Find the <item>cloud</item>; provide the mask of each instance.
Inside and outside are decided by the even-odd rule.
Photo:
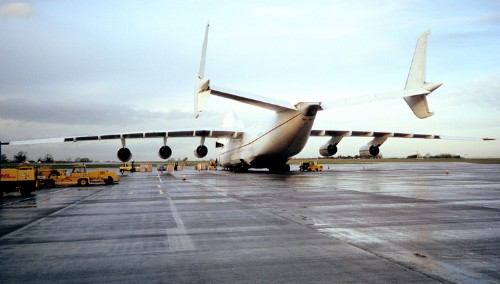
[[[0,18],[15,17],[27,17],[31,16],[32,12],[32,8],[30,4],[19,2],[13,2],[1,5],[0,6]]]
[[[498,97],[500,93],[500,75],[495,76],[493,75],[477,79],[470,87],[471,99],[476,102],[482,107],[488,109],[494,109],[500,112],[500,105],[498,102]]]
[[[308,10],[303,7],[297,8],[292,7],[274,6],[262,6],[255,9],[255,13],[260,15],[277,17],[281,16],[286,17],[298,16],[303,15],[308,13]]]
[[[500,21],[500,13],[498,12],[495,12],[491,13],[486,13],[478,16],[460,17],[452,17],[443,19],[444,22],[447,22],[455,24],[492,24],[497,25]]]
[[[500,111],[500,105],[498,102],[498,97],[500,93],[500,74],[493,74],[486,76],[476,78],[465,82],[461,85],[457,85],[454,89],[450,90],[450,94],[447,99],[447,103],[452,103],[452,105],[462,106],[474,106],[484,110]]]
[[[138,110],[122,105],[105,104],[89,102],[83,102],[79,103],[64,101],[53,101],[33,100],[27,103],[25,99],[17,98],[8,98],[0,101],[0,118],[25,122],[51,123],[73,125],[92,125],[96,124],[117,125],[123,125],[124,121],[131,124],[145,124],[165,120],[179,120],[193,117],[192,113],[174,109],[167,112],[143,110]]]
[[[207,76],[217,85],[295,102],[317,96],[325,100],[352,94],[368,94],[400,88],[404,83],[417,35],[430,27],[434,32],[430,39],[428,63],[428,79],[446,84],[428,99],[431,110],[437,115],[425,121],[416,120],[403,101],[322,112],[318,117],[316,128],[389,131],[442,134],[462,136],[494,136],[498,131],[498,102],[499,86],[497,40],[500,31],[495,26],[500,19],[496,3],[460,1],[451,6],[447,1],[311,1],[306,3],[301,1],[245,2],[235,1],[205,4],[184,2],[160,1],[155,5],[125,4],[117,8],[109,1],[97,1],[92,6],[76,1],[67,1],[63,7],[56,1],[23,1],[29,4],[6,0],[0,2],[0,32],[4,37],[0,46],[0,138],[6,141],[79,135],[87,135],[213,126],[218,127],[228,109],[234,110],[247,125],[264,120],[270,112],[214,97],[200,119],[195,120],[192,111],[192,84],[199,62],[199,55],[207,15],[212,15],[207,60]],[[88,152],[108,159],[113,157],[120,142],[113,140],[110,155],[98,153],[107,144],[77,143],[78,148],[88,145],[88,150],[67,150],[68,156],[85,156]],[[58,144],[48,147],[39,153],[63,153]],[[198,143],[197,139],[178,140],[183,144]],[[349,154],[356,153],[360,145],[367,142],[360,140]],[[148,141],[130,141],[134,148]],[[318,155],[315,147],[304,156]],[[158,145],[154,145],[151,152],[155,159]],[[478,125],[491,127],[485,130],[478,129]],[[412,141],[404,141],[404,145],[414,145]],[[350,143],[346,141],[341,148],[347,148]],[[189,146],[189,158],[193,147]]]
[[[477,20],[481,23],[485,23],[498,24],[500,21],[500,14],[499,12],[495,12],[497,13],[488,14],[481,17]]]

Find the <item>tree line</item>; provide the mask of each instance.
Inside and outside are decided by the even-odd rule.
[[[8,159],[8,157],[4,154],[3,153],[0,157],[2,163],[22,163],[30,161],[31,162],[49,163],[60,162],[80,162],[85,163],[92,162],[92,160],[88,158],[81,158],[79,157],[75,159],[68,158],[64,161],[56,161],[53,156],[53,155],[49,153],[39,158],[35,161],[36,160],[30,160],[28,157],[28,153],[23,151],[21,151],[14,155],[12,159]]]

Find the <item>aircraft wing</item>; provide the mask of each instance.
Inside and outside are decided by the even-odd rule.
[[[322,156],[333,156],[338,150],[337,146],[344,137],[373,137],[373,139],[361,147],[359,151],[361,157],[378,156],[380,146],[389,138],[409,138],[432,139],[464,140],[472,141],[493,140],[496,139],[488,138],[460,137],[425,134],[398,133],[390,132],[359,131],[331,130],[311,130],[310,136],[325,137],[330,137],[329,141],[320,147],[319,151]]]
[[[243,132],[239,129],[215,128],[203,128],[201,129],[182,129],[167,131],[134,132],[128,133],[105,134],[99,135],[73,136],[43,139],[25,140],[18,141],[2,142],[2,145],[26,145],[33,144],[52,143],[69,142],[92,141],[120,139],[159,138],[182,137],[197,137],[220,138],[226,137],[227,138],[238,138]]]
[[[438,135],[424,134],[399,133],[389,132],[360,131],[333,130],[311,130],[310,136],[321,137],[319,136],[342,137],[373,137],[375,138],[380,137],[407,138],[433,139],[457,140],[478,141],[494,140],[496,139],[490,138],[462,137]]]

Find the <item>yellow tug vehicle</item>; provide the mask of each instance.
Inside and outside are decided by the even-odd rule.
[[[307,162],[302,162],[299,167],[300,167],[300,171],[323,171],[323,166],[318,163],[318,161],[309,161]]]
[[[121,166],[120,165],[119,170],[122,175],[125,171],[130,171],[132,173],[136,172],[134,162],[133,160],[131,163],[124,162],[123,166]]]
[[[110,185],[119,181],[119,179],[114,171],[97,170],[87,171],[86,165],[77,165],[79,166],[74,166],[70,174],[67,175],[63,172],[59,170],[52,170],[45,180],[45,186],[49,188],[56,186],[65,185],[69,185],[88,186],[89,184],[104,183]]]

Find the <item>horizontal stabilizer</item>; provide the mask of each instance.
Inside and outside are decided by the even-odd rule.
[[[217,96],[260,107],[278,112],[282,111],[291,110],[297,110],[294,105],[289,102],[281,100],[260,96],[253,94],[237,91],[216,86],[210,86],[210,93]]]
[[[214,95],[225,98],[234,100],[256,106],[271,110],[278,112],[288,110],[297,110],[292,104],[288,102],[242,92],[209,85],[211,80],[204,78],[205,74],[205,69],[207,49],[208,39],[209,24],[206,25],[205,35],[202,47],[200,65],[198,73],[194,95],[194,113],[196,118],[198,118],[201,112],[205,110],[208,103],[209,96]]]
[[[417,89],[405,90],[391,91],[382,93],[362,95],[340,98],[335,99],[327,101],[322,104],[326,109],[334,108],[338,108],[352,106],[378,102],[387,100],[398,99],[407,97],[412,96],[429,94],[430,92],[423,88],[415,88]]]

